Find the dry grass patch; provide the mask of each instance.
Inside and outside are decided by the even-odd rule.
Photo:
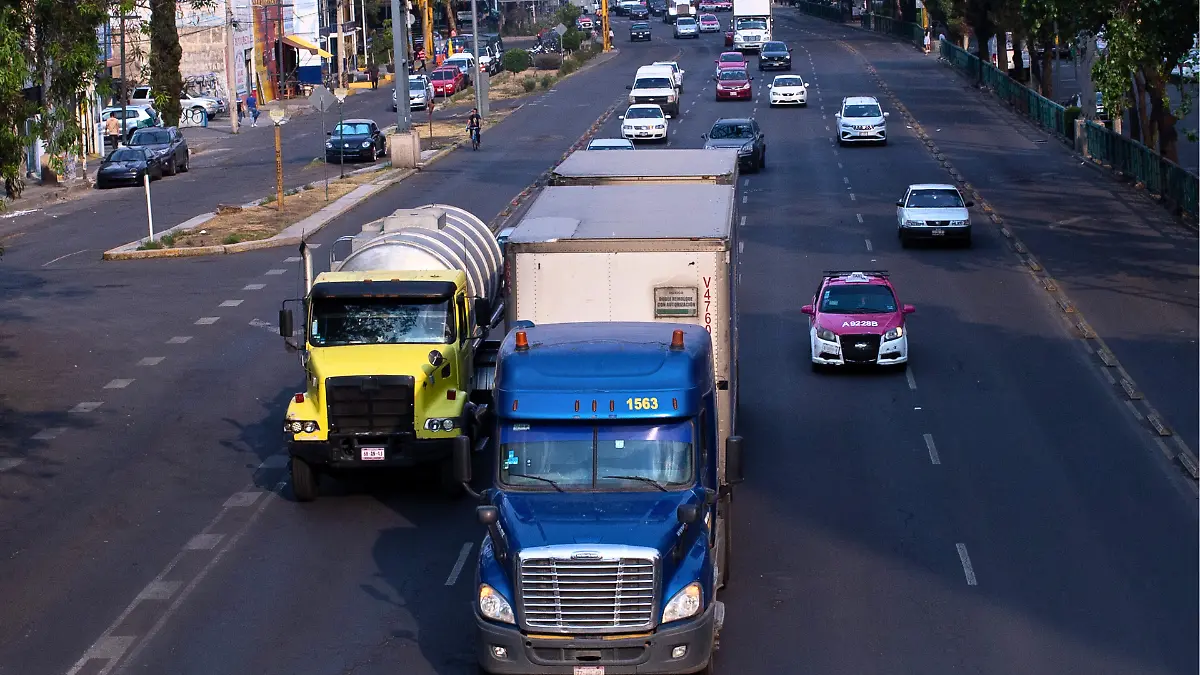
[[[449,120],[434,120],[431,125],[427,123],[415,127],[420,133],[422,144],[422,150],[441,149],[468,138],[466,127],[466,116]],[[483,137],[486,142],[486,130],[511,114],[512,110],[504,110],[491,113],[483,120]]]
[[[329,200],[326,202],[324,186],[320,185],[291,194],[285,193],[282,211],[278,207],[273,196],[268,203],[231,212],[219,214],[195,230],[174,236],[166,235],[160,239],[164,248],[181,248],[230,244],[264,239],[274,236],[287,227],[311,215],[360,186],[379,179],[382,169],[340,179],[332,178],[329,183]]]
[[[535,69],[531,68],[518,74],[504,71],[492,77],[489,82],[488,97],[490,101],[507,100],[526,96],[530,93],[523,84],[525,77],[535,75]],[[452,105],[460,103],[468,103],[473,102],[476,94],[473,86],[462,90],[449,97],[438,102],[438,106]]]

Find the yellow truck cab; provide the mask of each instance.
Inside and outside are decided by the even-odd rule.
[[[308,292],[303,301],[303,326],[296,326],[293,311],[285,305],[280,314],[280,333],[301,353],[306,377],[305,388],[292,397],[282,426],[289,445],[293,492],[300,502],[315,499],[320,475],[328,471],[377,468],[406,468],[441,463],[443,484],[452,493],[461,487],[453,476],[452,449],[456,443],[476,443],[476,427],[489,401],[494,353],[487,338],[502,316],[500,258],[494,237],[478,218],[447,218],[444,205],[403,212],[406,216],[425,210],[419,217],[391,218],[367,224],[349,256],[340,261],[331,255],[331,270],[312,279],[309,248],[302,246]],[[464,246],[440,246],[457,241]]]

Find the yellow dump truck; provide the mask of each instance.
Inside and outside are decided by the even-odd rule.
[[[437,204],[402,210],[363,226],[361,234],[340,239],[331,247],[330,270],[313,278],[311,248],[301,245],[306,294],[302,300],[286,301],[280,311],[279,330],[290,348],[300,351],[306,374],[306,387],[291,399],[282,428],[288,441],[293,492],[300,502],[316,499],[321,474],[333,471],[380,468],[405,468],[440,463],[443,485],[452,493],[462,487],[454,478],[451,457],[455,443],[475,445],[483,439],[481,419],[490,400],[503,314],[503,259],[494,235],[481,219],[457,207]],[[295,313],[301,313],[303,326],[295,325]]]

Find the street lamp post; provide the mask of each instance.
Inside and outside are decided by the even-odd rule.
[[[334,89],[334,94],[337,100],[339,109],[339,124],[337,129],[340,136],[344,136],[344,110],[343,106],[345,99],[349,93],[348,88],[343,88]],[[339,146],[339,178],[345,178],[344,167],[344,157],[345,143],[343,138]]]
[[[269,111],[269,114],[274,126],[275,155],[276,169],[277,197],[277,209],[282,213],[284,196],[282,159],[281,146],[281,126],[286,123],[285,113],[282,109],[276,108]]]
[[[489,112],[487,107],[488,101],[486,74],[482,72],[480,66],[479,43],[478,15],[477,0],[471,0],[472,24],[472,43],[474,70],[473,75],[476,105],[482,120]]]
[[[391,0],[391,12],[392,16],[394,81],[397,118],[397,134],[410,132],[411,124],[411,108],[408,90],[408,0]]]

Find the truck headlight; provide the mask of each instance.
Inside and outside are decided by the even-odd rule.
[[[431,418],[425,421],[424,428],[429,431],[452,431],[456,426],[456,418]]]
[[[836,335],[829,329],[822,328],[817,330],[817,338],[824,341],[831,342],[836,342],[837,340]]]
[[[292,420],[290,421],[285,421],[284,428],[284,433],[315,433],[320,428],[317,422],[313,421],[308,421]]]
[[[895,340],[900,338],[904,335],[904,331],[903,327],[894,327],[885,333],[883,337],[883,341],[888,341]]]
[[[509,602],[493,588],[486,584],[480,584],[478,595],[478,605],[480,613],[486,618],[496,621],[513,624],[515,623],[514,615]]]
[[[688,618],[700,612],[702,606],[700,582],[692,582],[686,586],[673,596],[665,607],[662,618],[663,624]]]

